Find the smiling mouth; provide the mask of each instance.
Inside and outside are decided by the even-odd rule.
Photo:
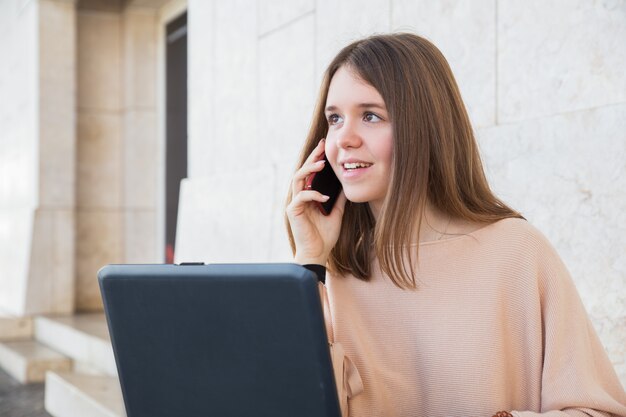
[[[343,167],[346,171],[349,171],[363,168],[367,168],[371,166],[372,166],[372,164],[364,163],[345,163],[344,162]]]

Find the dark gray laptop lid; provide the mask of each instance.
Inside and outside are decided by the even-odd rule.
[[[297,264],[214,264],[207,265],[109,265],[100,270],[98,276],[128,417],[193,416],[262,416],[339,417],[340,413],[315,274]]]

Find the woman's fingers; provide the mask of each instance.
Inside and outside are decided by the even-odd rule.
[[[313,150],[307,159],[306,158],[305,164],[309,163],[314,162],[320,159],[320,158],[324,152],[325,146],[325,140],[323,137],[318,143],[317,145]]]
[[[312,201],[324,202],[328,200],[329,196],[324,195],[318,191],[312,190],[304,190],[295,195],[294,201],[300,204]]]
[[[293,194],[304,188],[306,178],[310,173],[318,171],[305,170],[305,167],[313,167],[316,162],[320,160],[324,152],[325,146],[325,140],[321,139],[320,141],[305,161],[303,165],[296,173],[292,182],[292,190]],[[323,164],[320,166],[323,167]]]
[[[307,203],[312,202],[326,202],[329,197],[324,195],[317,191],[311,190],[304,190],[295,194],[291,202],[287,208],[287,212],[296,216],[302,213],[307,206]]]
[[[312,174],[320,171],[323,169],[326,162],[323,160],[319,160],[321,161],[307,163],[302,166],[294,175],[292,185],[292,194],[295,194],[300,191],[304,189],[307,177]]]

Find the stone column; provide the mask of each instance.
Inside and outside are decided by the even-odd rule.
[[[8,81],[0,86],[0,94],[3,98],[0,108],[0,237],[0,309],[12,315],[26,315],[40,313],[67,313],[73,310],[75,139],[74,129],[75,87],[75,6],[73,1],[52,0],[24,1],[11,0],[0,3],[1,28],[0,55],[6,60],[2,67],[0,78]]]
[[[103,266],[110,263],[144,263],[157,262],[156,244],[157,226],[156,222],[158,169],[156,118],[156,72],[157,16],[155,6],[111,3],[106,5],[85,3],[81,5],[78,15],[78,153],[77,210],[76,309],[80,311],[101,311],[102,304],[96,273]]]
[[[84,4],[78,9],[77,22],[77,193],[76,281],[75,292],[77,310],[100,310],[102,306],[96,275],[99,268],[106,263],[123,263],[122,248],[122,180],[123,176],[122,155],[122,92],[121,19],[119,10],[106,10],[86,9]]]
[[[134,6],[130,3],[124,10],[122,16],[123,74],[123,151],[122,163],[124,172],[122,202],[124,233],[123,237],[124,245],[123,254],[126,263],[153,263],[162,261],[162,252],[157,251],[157,210],[158,200],[157,186],[159,182],[157,119],[157,11],[156,7]]]

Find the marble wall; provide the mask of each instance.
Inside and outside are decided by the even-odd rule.
[[[37,203],[38,172],[37,167],[38,138],[37,133],[38,120],[37,111],[37,57],[38,49],[37,28],[39,23],[37,5],[32,3],[21,7],[17,1],[0,2],[0,54],[3,58],[3,63],[0,67],[0,80],[7,80],[0,83],[0,136],[0,217],[0,287],[0,304],[5,311],[19,313],[24,309],[24,294],[26,282],[24,278],[28,273],[29,248],[33,225],[33,208]]]
[[[74,254],[74,173],[75,47],[75,14],[73,1],[44,0],[36,1],[7,1],[0,3],[0,53],[3,57],[3,64],[0,68],[0,165],[0,289],[0,308],[16,315],[32,314],[41,312],[60,313],[69,312],[73,310]]]
[[[411,31],[427,37],[440,47],[453,69],[474,125],[490,179],[495,191],[545,233],[567,263],[595,326],[622,381],[626,385],[626,153],[626,72],[626,2],[622,0],[557,2],[498,0],[457,1],[397,0],[290,1],[240,0],[234,2],[189,0],[189,158],[190,174],[182,189],[177,244],[177,260],[287,261],[291,258],[283,226],[282,205],[299,149],[307,130],[322,71],[335,53],[350,40],[377,32]]]

